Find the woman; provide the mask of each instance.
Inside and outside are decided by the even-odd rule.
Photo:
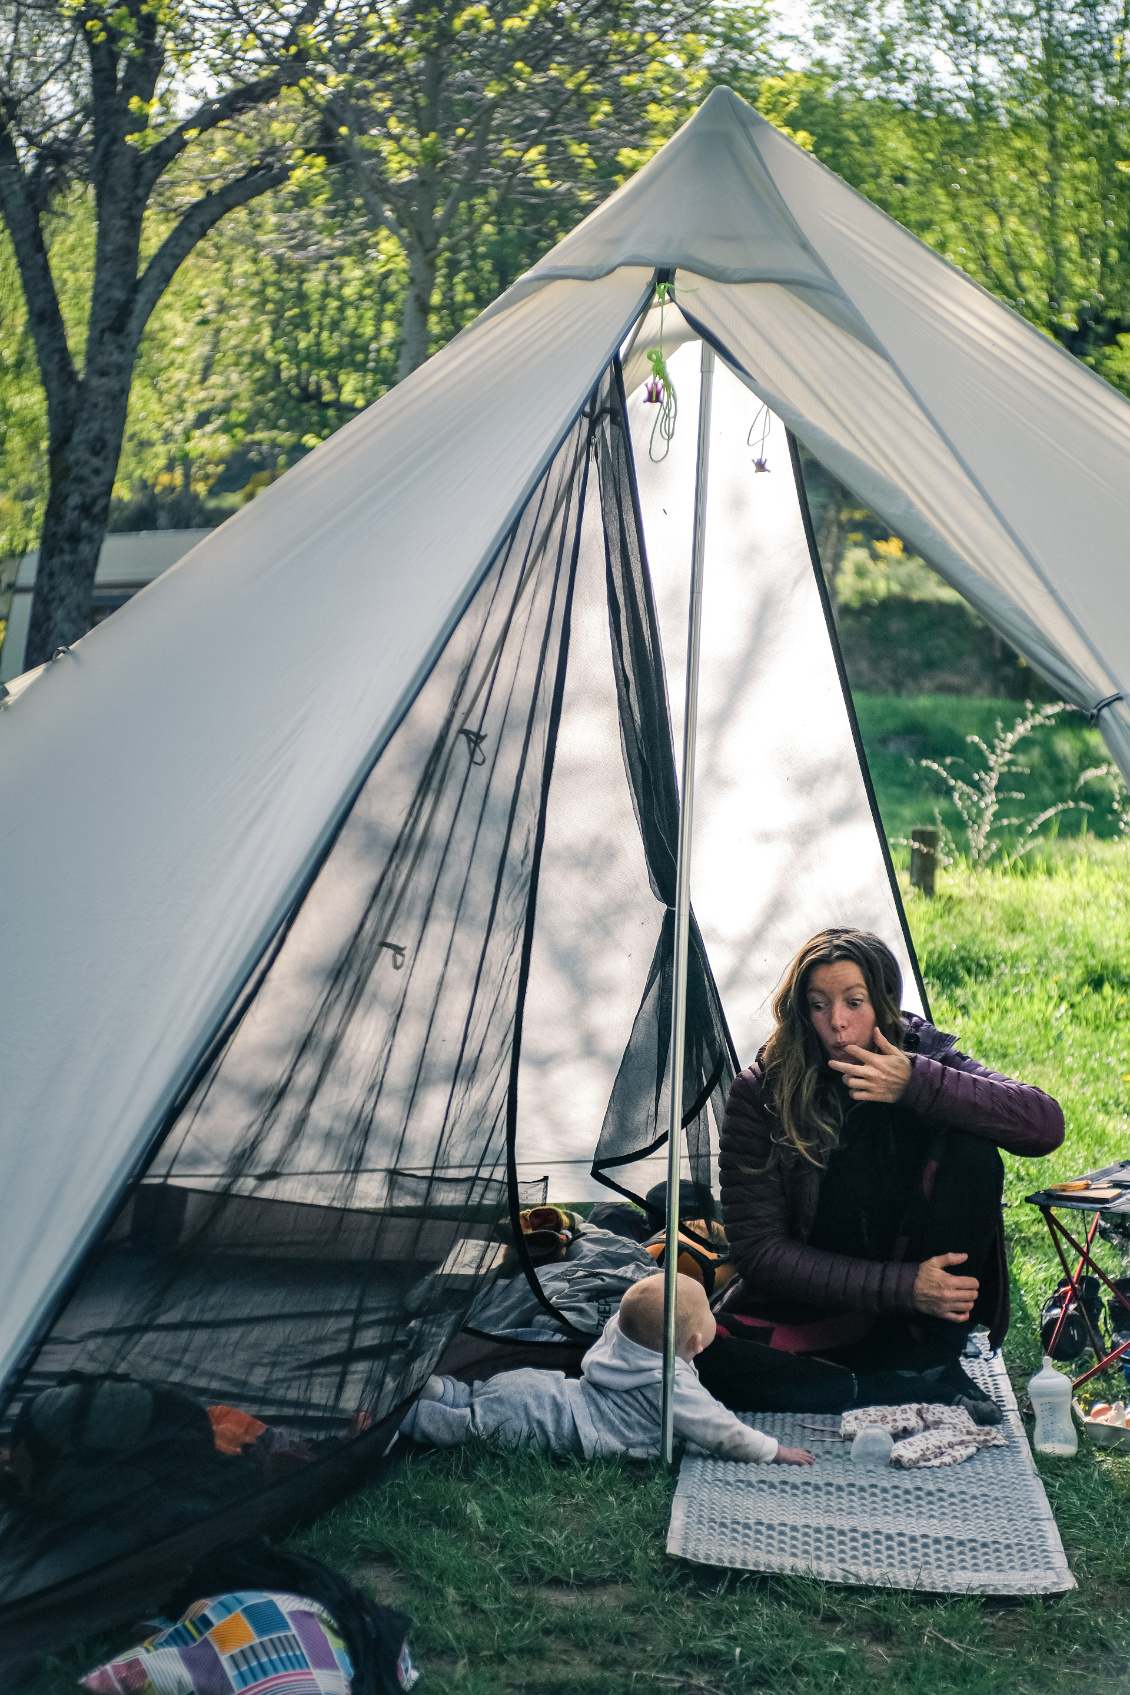
[[[892,952],[874,934],[831,928],[812,938],[793,961],[775,1001],[776,1029],[752,1065],[733,1082],[720,1139],[720,1180],[724,1223],[738,1275],[717,1311],[720,1338],[699,1362],[703,1382],[732,1406],[827,1410],[872,1401],[952,1398],[985,1403],[959,1363],[971,1327],[984,1322],[995,1347],[1008,1329],[1009,1306],[1000,1203],[1004,1175],[999,1149],[1030,1158],[1048,1154],[1062,1143],[1064,1127],[1059,1104],[1041,1091],[988,1070],[956,1050],[953,1038],[900,1008],[901,973]]]

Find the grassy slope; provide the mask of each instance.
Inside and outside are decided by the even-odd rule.
[[[1067,1177],[1130,1153],[1130,859],[1121,844],[1092,844],[1089,852],[1062,856],[1033,866],[1028,876],[941,874],[936,900],[909,895],[908,910],[938,1024],[956,1032],[961,1046],[998,1070],[1026,1078],[1058,1096],[1066,1113],[1067,1137],[1062,1150],[1045,1162],[1006,1158],[1006,1198],[1012,1203],[1007,1220],[1014,1280],[1013,1356],[1026,1366],[1036,1360],[1033,1312],[1048,1289],[1048,1253],[1042,1220],[1022,1199],[1041,1183]],[[1117,1255],[1105,1249],[1107,1269],[1117,1268]]]
[[[835,1589],[815,1582],[742,1577],[674,1564],[663,1553],[672,1482],[655,1468],[635,1465],[583,1466],[469,1450],[423,1458],[322,1521],[303,1541],[414,1616],[413,1649],[426,1674],[420,1695],[496,1695],[502,1691],[680,1692],[825,1691],[832,1685],[850,1695],[928,1695],[1106,1691],[1130,1676],[1130,1461],[1082,1451],[1074,1462],[1040,1462],[1080,1589],[1061,1600],[1004,1606]],[[1130,852],[1093,843],[1089,853],[1066,857],[1026,877],[943,875],[935,902],[912,897],[909,909],[939,1023],[986,1062],[1043,1084],[1063,1100],[1070,1129],[1066,1149],[1044,1164],[1010,1161],[1008,1196],[1014,1203],[1046,1177],[1065,1176],[1130,1150]],[[1035,1363],[1033,1313],[1049,1283],[1049,1256],[1037,1218],[1015,1203],[1008,1216],[1016,1288],[1009,1360],[1018,1383]],[[90,1649],[56,1664],[40,1683],[40,1695],[73,1687],[74,1672],[94,1659]]]

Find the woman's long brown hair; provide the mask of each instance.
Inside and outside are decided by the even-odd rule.
[[[825,1050],[813,1026],[808,1003],[808,985],[814,969],[846,960],[855,963],[862,973],[878,1027],[891,1044],[902,1047],[903,1031],[900,1013],[901,971],[893,952],[874,934],[850,928],[828,928],[810,939],[793,960],[773,1004],[777,1024],[760,1057],[777,1124],[774,1134],[774,1156],[791,1153],[822,1167],[838,1140],[843,1118],[843,1092],[838,1075],[828,1067]]]

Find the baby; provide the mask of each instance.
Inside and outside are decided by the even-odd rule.
[[[456,1446],[475,1432],[507,1446],[528,1446],[558,1454],[592,1458],[623,1454],[636,1458],[656,1457],[660,1450],[664,1290],[663,1273],[639,1280],[624,1295],[618,1313],[609,1320],[600,1339],[584,1356],[581,1380],[567,1379],[562,1372],[527,1368],[504,1372],[470,1387],[451,1377],[431,1377],[400,1428],[408,1437],[440,1447]],[[693,1361],[714,1339],[716,1324],[702,1285],[682,1274],[678,1275],[673,1431],[694,1448],[729,1460],[810,1465],[814,1457],[805,1450],[782,1448],[775,1439],[750,1428],[702,1387]]]

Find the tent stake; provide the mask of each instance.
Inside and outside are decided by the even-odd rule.
[[[690,908],[690,870],[699,673],[704,553],[714,351],[703,341],[701,357],[701,376],[688,637],[677,869],[670,1050],[670,1120],[668,1144],[667,1243],[665,1258],[664,1348],[661,1450],[665,1465],[673,1465],[673,1399],[676,1347],[676,1312],[680,1174]]]

